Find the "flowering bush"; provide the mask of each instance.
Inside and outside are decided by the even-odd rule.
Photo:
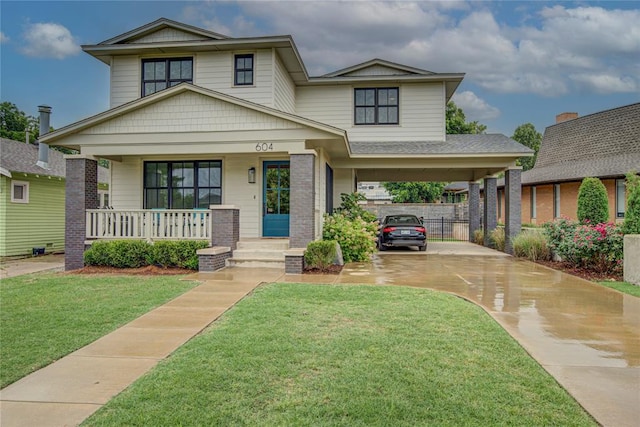
[[[376,238],[378,225],[377,222],[370,222],[366,221],[360,217],[356,217],[352,219],[341,213],[335,213],[334,215],[324,215],[323,240],[334,240],[338,242],[342,250],[343,256],[345,262],[358,262],[369,261],[372,255],[376,250]]]
[[[611,223],[601,223],[594,225],[588,223],[581,225],[564,217],[553,222],[544,224],[545,232],[550,248],[565,261],[575,265],[603,273],[610,273],[619,272],[622,267],[623,253],[623,234],[619,227]]]

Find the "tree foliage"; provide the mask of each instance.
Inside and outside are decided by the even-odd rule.
[[[578,205],[577,216],[580,222],[588,222],[592,224],[607,223],[609,216],[609,211],[607,191],[603,183],[597,178],[588,177],[583,179],[578,192]]]
[[[626,177],[627,197],[627,205],[625,213],[625,218],[622,229],[624,234],[640,234],[640,176],[634,173],[628,173]]]
[[[466,117],[462,109],[457,106],[453,101],[448,101],[446,109],[446,134],[480,134],[486,132],[486,126],[475,121],[469,122],[466,121]]]
[[[384,182],[383,185],[386,190],[393,196],[393,203],[433,203],[440,200],[446,183],[440,182]]]
[[[523,172],[533,168],[535,164],[542,139],[542,135],[536,130],[534,125],[530,123],[525,123],[516,128],[511,138],[516,141],[534,150],[534,157],[522,157],[517,160],[517,164],[523,167]]]
[[[26,139],[26,131],[30,132],[29,142],[34,143],[39,135],[39,119],[27,115],[14,104],[7,101],[0,103],[0,136],[7,139],[24,142]]]

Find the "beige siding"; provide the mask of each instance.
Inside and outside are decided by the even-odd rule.
[[[282,62],[274,51],[274,84],[273,88],[274,92],[274,107],[282,111],[293,113],[295,112],[295,86],[292,80]]]
[[[113,108],[139,98],[141,93],[140,82],[140,65],[141,61],[138,56],[117,56],[112,59],[110,71],[111,86],[110,97],[110,107]]]
[[[34,247],[44,247],[46,252],[57,252],[64,251],[64,230],[65,188],[64,179],[30,176],[26,177],[21,174],[14,174],[14,180],[29,182],[29,203],[14,203],[10,201],[10,194],[8,199],[4,199],[5,194],[4,187],[2,195],[5,212],[4,221],[4,227],[0,231],[3,237],[5,247],[0,256],[7,256],[31,254]]]
[[[143,43],[166,42],[195,41],[193,40],[209,40],[209,38],[171,28],[166,28],[147,35],[139,38],[134,41],[134,43]]]
[[[266,106],[273,107],[273,63],[271,50],[260,50],[256,52],[209,52],[198,54],[195,67],[195,84],[202,87],[220,92]],[[234,76],[233,59],[235,53],[254,53],[255,62],[254,67],[254,86],[242,87],[234,87]]]
[[[185,92],[175,96],[97,125],[84,131],[83,134],[90,134],[94,135],[103,134],[130,133],[190,132],[253,130],[291,129],[301,129],[301,125],[263,113],[222,101],[216,100],[204,95],[190,92]]]
[[[353,169],[334,169],[334,207],[338,207],[341,203],[341,199],[340,195],[343,193],[351,193],[355,191],[355,177]]]
[[[296,114],[306,117],[347,130],[351,140],[370,141],[378,141],[393,140],[400,141],[433,140],[443,141],[445,137],[444,121],[445,103],[443,87],[441,83],[426,84],[404,84],[400,86],[400,125],[380,126],[354,126],[353,121],[353,86],[321,87],[299,87],[296,93]]]
[[[110,205],[116,209],[143,209],[142,168],[142,159],[138,157],[125,157],[122,162],[111,162],[112,174],[110,193],[111,198]]]
[[[262,184],[262,175],[260,161],[256,156],[248,156],[228,156],[223,161],[223,203],[227,205],[232,205],[238,207],[240,212],[240,238],[252,238],[259,237],[261,232],[261,226],[260,222],[261,218]],[[248,184],[247,175],[249,167],[256,167],[256,184]]]
[[[396,69],[379,65],[375,65],[364,69],[345,74],[345,76],[377,76],[400,75],[406,75],[410,73]]]

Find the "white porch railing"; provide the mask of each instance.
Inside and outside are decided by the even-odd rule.
[[[174,239],[211,240],[211,210],[125,210],[103,209],[86,210],[86,239]]]

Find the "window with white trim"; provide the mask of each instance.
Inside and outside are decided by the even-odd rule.
[[[29,182],[19,181],[11,181],[11,202],[16,203],[29,203]]]
[[[626,209],[626,196],[625,179],[616,179],[616,218],[624,218]]]
[[[357,125],[393,125],[399,123],[399,89],[396,87],[388,88],[356,88],[354,91],[354,123]]]
[[[235,63],[234,68],[234,85],[239,86],[249,85],[249,86],[254,84],[254,54],[242,54],[240,55],[235,55],[234,60]]]
[[[553,191],[554,201],[553,208],[553,212],[554,218],[559,218],[561,214],[560,201],[560,184],[554,184]]]
[[[142,95],[143,97],[176,85],[183,82],[193,83],[193,59],[188,57],[186,58],[143,59],[142,64]]]
[[[535,186],[532,186],[530,190],[530,213],[531,219],[535,219],[537,216],[537,205],[536,207],[537,199],[537,190]]]

